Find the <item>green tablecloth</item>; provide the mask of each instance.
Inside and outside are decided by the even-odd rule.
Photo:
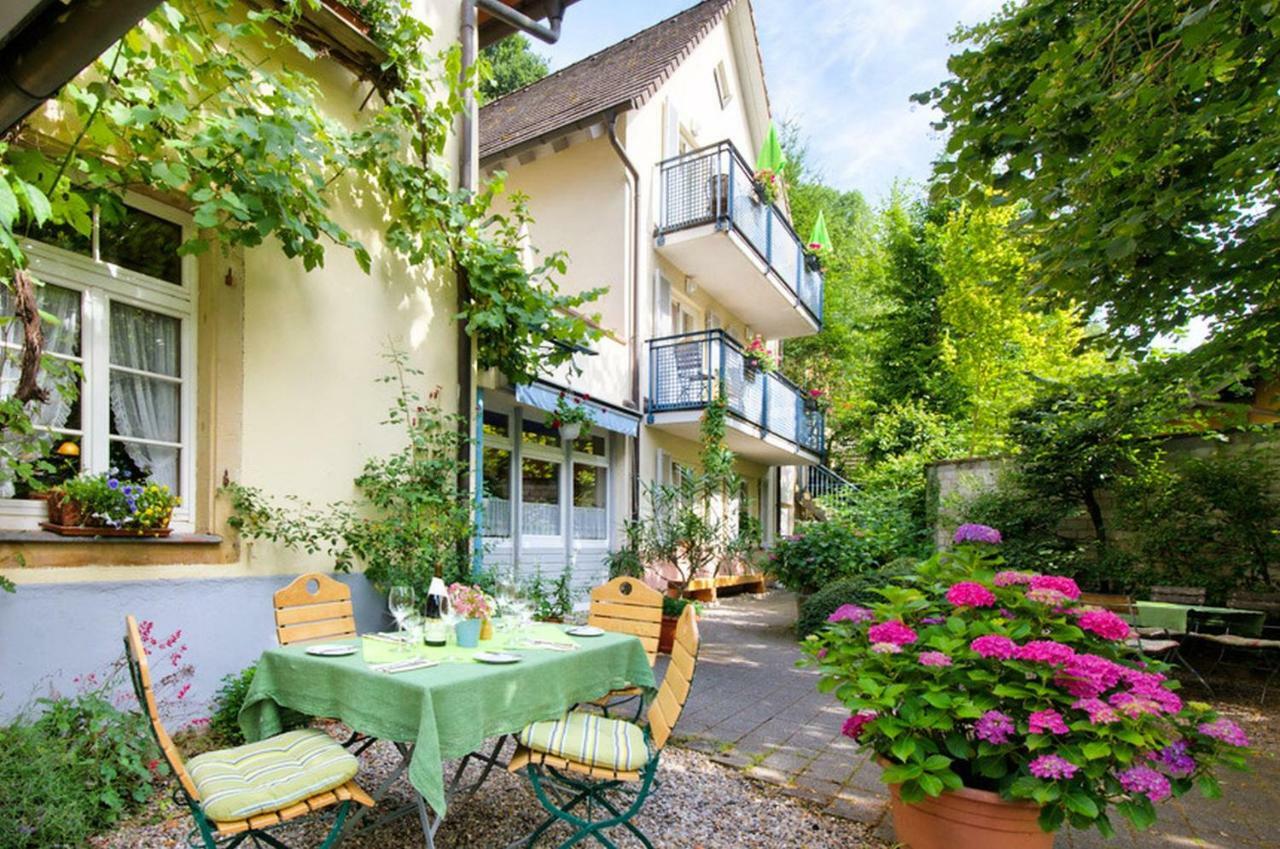
[[[415,747],[408,773],[409,780],[438,814],[446,813],[443,762],[479,749],[486,739],[521,730],[531,722],[557,717],[570,707],[630,685],[654,688],[654,677],[641,641],[634,637],[609,633],[598,637],[571,639],[581,647],[576,651],[522,650],[523,661],[508,665],[487,665],[468,660],[441,663],[429,668],[392,674],[374,671],[367,663],[404,658],[394,647],[363,640],[369,661],[360,652],[344,658],[308,656],[302,644],[263,652],[239,718],[247,740],[254,741],[281,732],[281,707],[315,716],[336,717],[363,734],[385,740],[412,743]],[[423,651],[462,658],[470,653],[452,647]]]
[[[1203,605],[1188,605],[1168,602],[1134,601],[1138,616],[1137,625],[1141,627],[1154,627],[1163,628],[1174,633],[1186,633],[1188,629],[1187,623],[1188,613],[1192,610],[1221,616],[1230,621],[1232,632],[1248,636],[1260,636],[1266,616],[1265,612]]]

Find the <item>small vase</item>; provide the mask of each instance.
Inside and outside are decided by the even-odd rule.
[[[461,648],[473,648],[477,647],[480,639],[483,620],[479,619],[466,619],[457,623],[455,627],[457,640],[457,645]]]
[[[490,640],[494,638],[494,631],[492,622],[488,617],[482,620],[479,638],[481,641]]]

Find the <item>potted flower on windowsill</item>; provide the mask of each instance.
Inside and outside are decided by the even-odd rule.
[[[753,380],[757,372],[770,373],[777,370],[778,364],[776,357],[767,347],[763,339],[757,334],[747,345],[743,350],[744,364],[744,369],[747,379]]]
[[[589,426],[595,422],[595,415],[586,405],[575,403],[565,392],[561,390],[554,410],[548,414],[546,422],[548,426],[558,429],[562,439],[566,442],[572,442],[578,438],[582,431],[584,425]],[[584,400],[590,397],[583,395]]]
[[[997,530],[967,524],[956,531],[956,546],[922,563],[915,574],[884,589],[885,602],[868,608],[848,604],[832,613],[824,630],[803,644],[810,664],[819,667],[821,691],[834,693],[850,711],[842,732],[877,754],[890,788],[896,838],[914,849],[1049,848],[1063,823],[1111,834],[1110,806],[1141,830],[1155,822],[1156,803],[1197,786],[1209,797],[1219,793],[1215,768],[1245,768],[1248,742],[1240,728],[1202,703],[1183,701],[1163,665],[1144,658],[1131,647],[1129,624],[1111,612],[1079,603],[1080,590],[1072,579],[1001,568]]]
[[[180,499],[172,493],[167,485],[158,484],[153,481],[135,482],[114,470],[94,475],[81,475],[67,480],[49,492],[49,521],[41,524],[46,529],[63,535],[134,536],[167,536],[173,511],[180,503]]]
[[[493,615],[494,605],[493,599],[484,593],[480,588],[455,582],[448,587],[449,602],[453,612],[462,618],[455,626],[458,647],[471,648],[478,646],[484,622]]]

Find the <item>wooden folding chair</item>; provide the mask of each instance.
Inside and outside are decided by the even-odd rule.
[[[305,744],[311,766],[323,762],[354,771],[355,757],[318,731],[289,732],[259,743],[202,755],[193,761],[193,768],[199,776],[198,762],[213,755],[231,764],[251,758],[272,776],[271,799],[248,807],[244,817],[216,819],[206,813],[205,805],[214,803],[202,797],[200,783],[216,787],[221,798],[245,790],[256,790],[251,777],[229,774],[234,768],[217,766],[208,780],[196,781],[159,718],[145,648],[134,616],[126,616],[125,649],[131,679],[140,707],[146,712],[152,732],[178,783],[174,798],[188,807],[197,825],[189,842],[210,849],[230,849],[247,840],[282,849],[289,848],[267,831],[286,822],[337,805],[334,825],[320,849],[328,849],[337,843],[352,802],[371,807],[375,801],[351,778],[317,789],[296,789],[324,784],[323,776],[315,777],[311,768],[289,763],[287,750]],[[279,741],[278,750],[272,750],[271,742]],[[198,833],[201,844],[194,842]]]
[[[662,623],[663,597],[661,593],[632,577],[618,577],[591,590],[588,624],[613,632],[630,634],[640,638],[652,667],[656,661]],[[641,699],[644,691],[635,686],[611,692],[591,703],[601,707],[607,717],[609,709],[632,699]],[[638,706],[636,717],[641,712]]]
[[[274,593],[273,600],[277,639],[282,647],[298,642],[325,639],[344,639],[356,636],[356,629],[350,587],[322,573],[307,573],[299,576],[286,586]]]
[[[557,720],[534,723],[521,732],[518,746],[507,769],[526,774],[539,801],[550,815],[522,844],[529,848],[558,820],[573,826],[574,834],[559,847],[566,849],[591,837],[605,847],[616,847],[604,832],[621,825],[649,849],[652,843],[633,821],[653,788],[660,755],[671,735],[691,689],[700,643],[695,611],[689,605],[679,619],[670,663],[658,694],[649,709],[646,725],[575,711]],[[631,746],[632,741],[642,743],[641,749]],[[585,816],[576,814],[585,805]]]

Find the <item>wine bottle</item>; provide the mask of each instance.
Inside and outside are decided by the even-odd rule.
[[[425,611],[424,643],[428,646],[437,647],[443,647],[447,644],[448,631],[444,616],[448,608],[448,595],[446,586],[439,576],[433,577],[428,590]]]

